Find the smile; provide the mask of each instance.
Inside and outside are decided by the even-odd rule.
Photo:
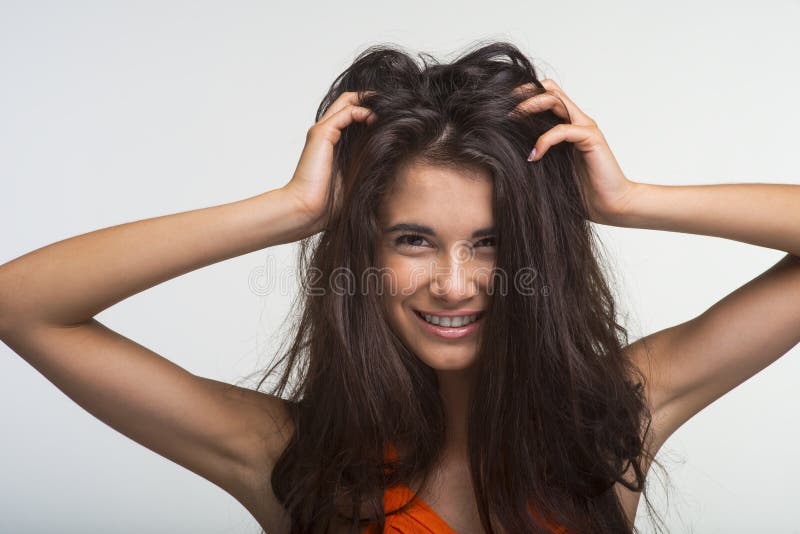
[[[481,311],[476,313],[460,315],[436,315],[414,310],[414,313],[423,329],[428,332],[439,337],[450,339],[460,338],[474,333],[480,325],[485,312]]]
[[[426,321],[432,324],[447,327],[457,327],[464,326],[475,321],[483,312],[480,312],[476,314],[455,316],[448,316],[432,315],[418,312]]]

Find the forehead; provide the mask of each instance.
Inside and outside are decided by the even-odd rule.
[[[491,177],[485,170],[437,166],[418,163],[413,163],[400,168],[392,187],[383,199],[379,212],[381,221],[387,224],[402,222],[419,222],[428,223],[436,227],[436,222],[446,222],[448,227],[460,221],[471,228],[492,225],[492,196],[493,190]]]

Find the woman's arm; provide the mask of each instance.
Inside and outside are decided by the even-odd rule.
[[[647,374],[650,384],[648,389],[652,407],[658,413],[656,426],[657,448],[679,427],[704,408],[775,361],[800,342],[800,186],[777,184],[734,184],[671,186],[636,183],[628,197],[624,208],[609,217],[610,224],[622,226],[716,236],[789,252],[781,260],[692,319],[643,337],[628,347],[629,354]]]
[[[800,186],[789,184],[746,183],[738,184],[696,185],[656,185],[636,182],[626,207],[609,222],[613,225],[715,236],[788,252],[800,257]]]
[[[308,131],[304,148],[292,179],[283,187],[236,202],[113,226],[57,242],[31,252],[0,266],[0,333],[16,330],[20,325],[33,323],[63,326],[82,324],[101,311],[127,297],[179,275],[227,259],[273,245],[299,240],[324,228],[330,216],[326,202],[331,185],[338,194],[340,177],[332,177],[334,147],[341,135],[341,130],[354,122],[373,123],[377,117],[368,109],[357,105],[361,97],[356,92],[345,92]],[[335,193],[334,211],[338,210],[340,200]]]
[[[128,296],[183,273],[243,253],[300,238],[308,232],[305,219],[285,190],[277,189],[241,201],[114,226],[63,240],[36,250],[0,266],[0,339],[82,408],[127,437],[211,481],[251,509],[259,483],[290,434],[283,400],[263,393],[198,376],[91,318],[94,314]]]
[[[297,240],[323,229],[331,214],[326,201],[333,180],[331,176],[333,148],[343,128],[355,121],[373,121],[367,109],[357,105],[357,94],[345,92],[310,130],[293,179],[281,188],[235,202],[113,226],[53,243],[0,266],[0,339],[76,403],[122,434],[220,486],[265,522],[278,528],[285,517],[268,484],[272,466],[293,432],[283,399],[267,394],[194,375],[160,355],[104,326],[92,316],[122,299],[184,273],[232,257],[273,245]]]
[[[63,326],[84,323],[101,311],[132,295],[187,272],[230,258],[267,247],[297,240],[308,234],[308,223],[302,216],[294,196],[280,188],[241,201],[122,224],[80,235],[39,248],[0,266],[0,332],[8,333],[33,324]]]
[[[643,337],[627,347],[626,352],[646,377],[646,397],[654,415],[652,455],[680,425],[705,407],[776,360],[800,342],[800,185],[734,184],[683,186],[652,185],[631,181],[623,173],[596,122],[579,108],[554,81],[540,80],[545,92],[526,84],[514,90],[529,96],[517,105],[520,112],[535,112],[549,110],[566,121],[551,128],[536,139],[531,159],[533,165],[547,155],[549,147],[564,141],[572,142],[587,214],[591,221],[602,224],[717,236],[786,251],[787,255],[766,271],[733,292],[693,319]]]

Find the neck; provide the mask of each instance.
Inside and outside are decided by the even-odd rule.
[[[437,371],[439,386],[439,392],[443,403],[447,426],[445,448],[445,455],[458,459],[467,459],[467,420],[469,400],[469,393],[473,378],[472,368],[458,370],[443,370]]]

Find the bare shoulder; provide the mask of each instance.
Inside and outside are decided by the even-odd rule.
[[[293,424],[290,416],[289,403],[284,399],[267,393],[222,382],[206,379],[211,382],[216,382],[219,388],[234,401],[242,406],[242,432],[251,437],[250,446],[242,451],[245,456],[242,461],[247,465],[252,465],[254,469],[272,465],[282,453],[294,431]]]
[[[800,297],[800,258],[787,254],[773,265],[721,299],[696,316],[643,337],[627,347],[626,352],[646,378],[646,393],[653,417],[653,442],[656,450],[678,429],[696,414],[776,361],[800,342],[800,308],[796,305]]]
[[[264,530],[271,533],[280,533],[289,532],[290,524],[288,515],[272,490],[270,481],[274,465],[285,449],[294,431],[294,427],[290,415],[290,405],[285,399],[266,393],[229,384],[219,383],[239,403],[249,408],[241,411],[248,414],[242,422],[242,432],[248,436],[248,446],[242,449],[241,463],[244,467],[238,495],[231,493],[253,516]]]
[[[639,339],[624,348],[624,354],[640,373],[643,380],[643,391],[646,404],[651,420],[650,428],[641,430],[647,430],[647,434],[642,436],[647,451],[654,456],[674,430],[668,423],[668,408],[669,392],[659,380],[658,374],[654,372],[653,355],[664,351],[668,335],[665,330]]]
[[[666,392],[654,380],[650,358],[652,353],[653,345],[660,342],[658,336],[651,336],[647,338],[642,338],[624,348],[624,353],[634,365],[644,378],[643,389],[644,395],[650,418],[650,426],[641,428],[643,433],[641,437],[646,453],[641,459],[640,467],[646,477],[651,466],[653,459],[674,430],[676,426],[669,416],[669,409]],[[642,492],[635,492],[618,482],[615,486],[615,490],[629,522],[633,526],[640,498]],[[631,465],[622,477],[632,485],[636,482],[634,469]]]
[[[88,322],[69,326],[33,324],[1,329],[2,340],[72,400],[102,422],[141,445],[210,481],[230,494],[261,518],[268,514],[265,530],[273,533],[281,515],[275,509],[269,481],[275,463],[293,432],[286,401],[275,396],[193,374],[166,358],[92,319]]]

